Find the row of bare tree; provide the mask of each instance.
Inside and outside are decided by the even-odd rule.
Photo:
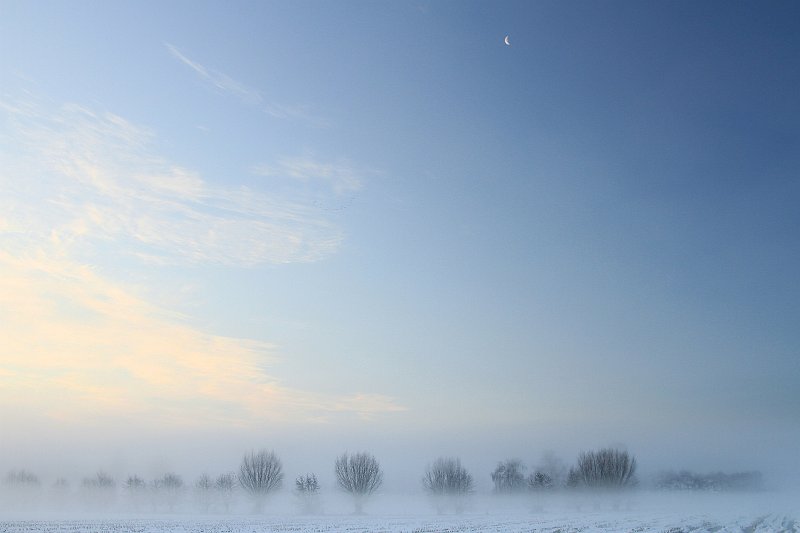
[[[381,487],[383,480],[383,472],[376,458],[367,452],[351,454],[346,452],[336,459],[334,469],[338,487],[352,496],[356,513],[361,513],[366,499]],[[238,474],[239,485],[251,496],[256,511],[260,512],[268,496],[280,488],[284,477],[281,460],[272,451],[262,450],[244,455]],[[311,513],[318,511],[320,486],[314,473],[298,477],[295,481],[295,492],[301,499],[304,512]]]
[[[558,458],[552,455],[546,455],[543,462],[529,476],[525,476],[526,466],[519,459],[512,459],[500,462],[491,475],[495,491],[499,493],[515,493],[527,490],[551,490],[559,488],[576,489],[584,488],[593,489],[622,489],[637,485],[636,471],[637,465],[635,457],[626,451],[612,448],[605,448],[597,451],[584,452],[579,455],[575,465],[568,469]]]
[[[626,451],[609,448],[579,454],[576,465],[568,470],[560,460],[550,454],[527,478],[524,464],[516,458],[500,462],[491,474],[495,492],[500,494],[515,493],[527,490],[548,490],[558,488],[624,488],[635,484],[636,459]],[[212,509],[229,511],[237,488],[241,488],[250,498],[256,512],[261,512],[270,495],[282,488],[284,475],[282,462],[274,452],[265,449],[244,454],[237,473],[224,473],[215,478],[203,473],[192,488],[198,507],[205,513]],[[474,478],[457,458],[441,457],[427,467],[422,479],[422,486],[435,502],[440,512],[451,506],[457,513],[463,508],[466,497],[474,492]],[[382,486],[383,472],[377,459],[368,452],[345,453],[336,458],[333,468],[338,488],[352,497],[356,513],[363,513],[364,502]],[[129,476],[121,485],[133,510],[173,511],[186,489],[181,477],[173,473],[169,473],[149,482],[135,475]],[[83,479],[80,488],[86,502],[94,507],[108,508],[113,502],[117,487],[116,480],[99,471],[95,476]],[[311,473],[295,478],[294,490],[303,511],[312,514],[320,511],[320,485],[315,474]],[[5,486],[30,489],[40,487],[39,479],[29,471],[11,471],[5,479]],[[61,478],[54,487],[64,491],[69,488],[67,482]]]

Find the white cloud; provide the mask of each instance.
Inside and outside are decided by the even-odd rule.
[[[317,261],[334,252],[341,242],[341,232],[302,194],[269,195],[242,187],[237,188],[212,186],[195,171],[170,162],[152,151],[153,133],[110,113],[99,114],[78,106],[69,105],[51,113],[41,108],[11,113],[8,149],[0,154],[6,171],[0,180],[4,193],[0,202],[6,225],[25,226],[29,235],[37,240],[46,237],[62,245],[88,245],[99,240],[115,243],[119,251],[168,263],[203,262],[242,265]]]
[[[0,167],[0,359],[0,415],[9,408],[71,423],[87,417],[102,416],[157,425],[241,426],[257,421],[324,421],[343,416],[367,417],[403,409],[392,398],[364,393],[327,395],[286,386],[268,370],[276,357],[276,347],[266,342],[216,335],[193,326],[190,320],[144,298],[141,290],[110,278],[95,262],[113,252],[160,264],[212,263],[237,266],[315,261],[335,252],[341,239],[340,231],[302,196],[275,196],[242,188],[213,186],[197,172],[171,162],[153,151],[154,134],[115,115],[68,104],[53,111],[31,102],[0,105]]]

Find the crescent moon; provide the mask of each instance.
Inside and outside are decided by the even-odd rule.
[[[505,45],[510,46],[511,46],[510,40],[508,35],[506,35],[504,39],[504,41]]]

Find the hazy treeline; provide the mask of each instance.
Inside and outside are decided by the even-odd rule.
[[[656,477],[655,486],[660,489],[688,491],[709,491],[713,492],[730,491],[757,490],[763,488],[763,477],[761,473],[756,471],[740,472],[728,474],[720,472],[700,474],[684,470],[679,472],[671,471],[663,472]]]
[[[9,471],[3,480],[0,492],[0,509],[23,510],[41,506],[56,510],[83,510],[89,512],[171,513],[176,512],[222,513],[241,512],[263,512],[272,495],[284,490],[284,473],[282,461],[273,451],[261,450],[244,454],[237,472],[203,473],[189,482],[172,471],[153,479],[146,479],[134,473],[118,480],[101,470],[73,484],[62,477],[46,486],[35,473],[25,469]],[[625,450],[606,448],[582,453],[570,467],[553,453],[546,453],[538,463],[530,469],[519,459],[502,459],[488,475],[493,485],[492,494],[524,496],[539,505],[551,497],[546,494],[583,495],[595,493],[618,494],[638,486],[636,457]],[[456,457],[440,457],[430,463],[420,475],[420,487],[438,512],[463,512],[476,491],[474,475]],[[367,452],[341,454],[332,465],[338,495],[349,497],[354,513],[362,513],[367,502],[382,487],[384,476],[379,460]],[[753,489],[761,486],[761,476],[757,473],[699,475],[686,472],[667,472],[658,477],[654,487],[665,489],[701,490]],[[290,489],[297,510],[305,514],[322,513],[322,487],[315,472],[308,472],[295,477]]]

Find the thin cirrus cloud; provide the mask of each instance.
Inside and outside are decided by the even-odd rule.
[[[208,68],[195,61],[191,60],[173,45],[169,43],[165,43],[165,45],[172,56],[188,67],[204,80],[220,90],[231,94],[246,103],[251,104],[261,104],[263,101],[261,94],[256,90],[245,85],[216,70]]]
[[[20,111],[12,113],[9,149],[16,154],[5,164],[6,168],[17,168],[17,175],[3,178],[6,194],[0,202],[7,219],[26,227],[26,232],[64,245],[103,242],[117,244],[118,251],[161,263],[214,263],[237,266],[317,261],[335,252],[342,239],[341,231],[300,194],[267,195],[250,189],[213,186],[192,171],[154,154],[151,148],[152,133],[110,113],[99,114],[79,106],[67,105],[52,113],[30,106],[12,108]]]
[[[340,231],[302,197],[273,196],[241,188],[211,186],[196,172],[172,163],[152,150],[153,133],[115,115],[68,104],[53,111],[38,104],[0,102],[5,118],[0,151],[0,303],[0,362],[0,404],[65,422],[104,416],[155,423],[244,425],[254,420],[324,420],[341,416],[370,417],[404,409],[391,398],[357,392],[332,396],[288,387],[267,370],[277,357],[276,348],[267,342],[213,335],[192,325],[190,320],[144,298],[141,290],[111,278],[96,260],[111,255],[186,266],[214,263],[229,267],[317,261],[335,252],[341,239]],[[136,260],[124,263],[134,269]]]
[[[285,104],[274,102],[266,102],[260,91],[234,79],[220,71],[207,67],[188,57],[176,47],[170,43],[163,43],[170,54],[181,63],[189,68],[205,82],[222,92],[233,96],[245,104],[260,107],[264,113],[274,118],[283,119],[297,119],[318,127],[329,126],[328,121],[312,113],[310,107],[305,104]]]
[[[340,160],[336,162],[321,162],[309,157],[286,157],[280,159],[274,164],[261,164],[250,168],[253,174],[269,177],[286,177],[306,184],[311,183],[323,183],[338,196],[354,193],[362,188],[362,181],[359,176],[360,172],[347,160]]]

